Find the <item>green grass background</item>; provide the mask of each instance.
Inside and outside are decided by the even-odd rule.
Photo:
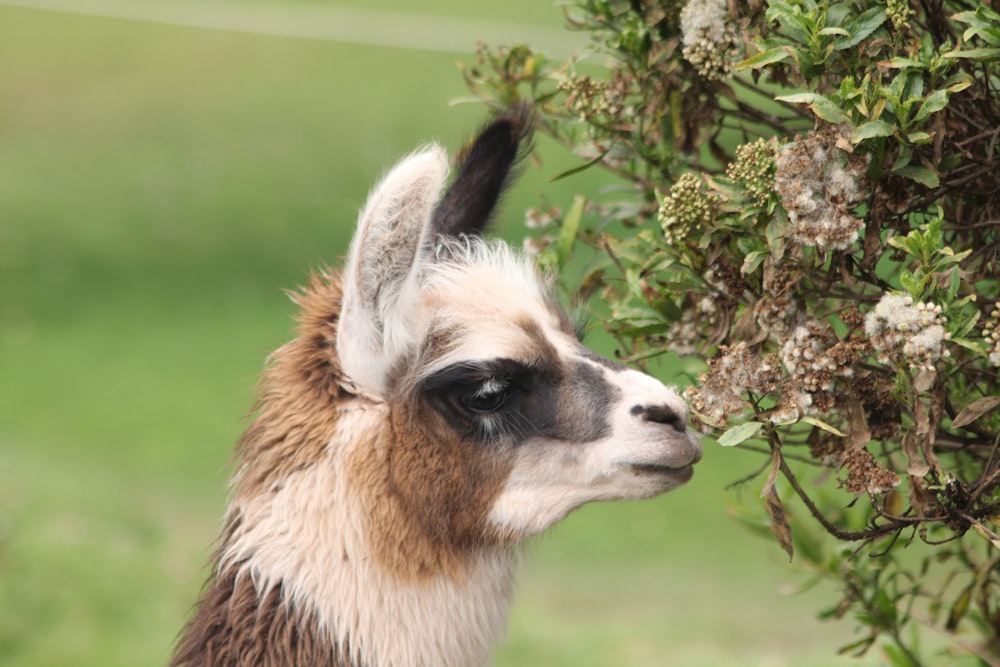
[[[225,502],[228,454],[242,427],[264,356],[288,337],[292,307],[282,290],[301,284],[311,268],[338,262],[369,184],[400,155],[432,137],[456,148],[484,116],[479,105],[448,105],[465,94],[454,55],[197,29],[0,6],[0,665],[162,666],[200,588]],[[507,640],[497,653],[496,665],[816,666],[846,664],[832,653],[850,638],[850,623],[820,624],[815,611],[834,602],[830,589],[789,596],[805,579],[789,568],[776,545],[753,535],[728,515],[738,498],[724,486],[759,463],[752,456],[709,448],[691,484],[656,501],[586,507],[529,548]],[[512,239],[520,236],[522,213],[543,192],[553,203],[567,205],[577,189],[601,187],[600,176],[547,182],[574,161],[542,140],[542,167],[529,170],[506,205],[503,226]],[[477,3],[354,0],[358,5],[560,26],[561,12],[545,1],[511,0]]]

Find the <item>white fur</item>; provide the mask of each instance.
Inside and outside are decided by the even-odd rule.
[[[430,324],[438,330],[468,332],[465,336],[455,338],[447,352],[427,361],[420,369],[420,376],[425,377],[453,364],[466,361],[480,361],[506,357],[521,357],[533,343],[518,324],[521,320],[534,322],[547,331],[558,331],[558,322],[546,304],[546,286],[530,259],[515,251],[502,242],[479,239],[463,239],[462,243],[450,245],[450,261],[425,266],[423,305],[433,315]]]
[[[425,236],[428,222],[447,179],[448,159],[444,148],[434,144],[412,154],[395,166],[371,192],[359,219],[344,275],[342,310],[337,335],[337,350],[344,371],[359,388],[372,395],[385,396],[385,376],[399,357],[415,345],[424,327],[421,319],[426,311],[412,305],[419,297],[419,273],[424,262]]]
[[[322,631],[329,633],[330,640],[353,647],[355,658],[380,667],[436,667],[450,665],[473,667],[488,664],[490,648],[504,632],[511,597],[516,558],[512,550],[503,549],[484,553],[461,583],[442,576],[414,583],[402,582],[372,560],[363,527],[362,510],[345,477],[346,461],[355,442],[368,442],[364,434],[385,418],[384,406],[359,401],[342,415],[337,431],[324,456],[316,465],[293,473],[274,495],[251,499],[234,507],[244,518],[222,559],[222,568],[244,561],[242,568],[264,592],[281,581],[299,611],[316,613]]]
[[[690,432],[671,432],[664,425],[648,422],[630,413],[631,407],[637,405],[667,405],[686,418],[687,408],[675,392],[649,376],[632,370],[613,371],[603,370],[607,379],[623,393],[612,414],[610,436],[588,443],[565,442],[539,438],[529,440],[518,447],[512,472],[492,508],[489,520],[498,530],[523,538],[541,533],[562,519],[571,511],[589,502],[653,497],[683,484],[690,477],[691,467],[701,456],[700,445]],[[635,465],[657,465],[672,469],[677,472],[652,473],[636,471]]]

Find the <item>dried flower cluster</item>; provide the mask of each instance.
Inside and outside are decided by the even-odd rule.
[[[690,63],[703,78],[710,80],[722,80],[731,76],[733,65],[737,61],[741,48],[739,36],[729,17],[726,0],[688,0],[681,12],[680,17],[684,58]]]
[[[836,146],[837,132],[812,132],[806,138],[790,142],[779,151],[775,159],[775,189],[779,193],[792,225],[791,237],[805,246],[814,246],[822,250],[840,250],[848,248],[857,240],[862,221],[851,213],[851,208],[864,198],[866,159],[846,152]]]
[[[784,294],[768,295],[758,300],[754,307],[754,317],[758,326],[774,340],[780,340],[789,334],[796,325],[800,316],[801,308],[795,300]]]
[[[704,179],[700,175],[688,172],[680,176],[663,199],[658,212],[659,218],[667,244],[673,245],[681,243],[695,232],[706,227],[712,223],[718,211],[718,203],[716,198],[706,192]]]
[[[900,483],[898,475],[887,468],[880,462],[865,448],[850,450],[843,455],[842,470],[846,472],[846,478],[838,480],[838,485],[850,493],[857,494],[863,493],[876,494],[884,494]]]
[[[854,357],[842,358],[830,352],[835,349],[836,338],[824,327],[814,320],[797,327],[781,346],[781,357],[790,379],[790,386],[795,389],[795,398],[802,414],[825,414],[833,408],[835,401],[832,394],[834,377],[838,375],[843,376],[851,376]]]
[[[711,295],[705,295],[685,306],[681,316],[677,321],[673,323],[666,333],[664,343],[667,347],[680,356],[696,355],[700,350],[696,343],[701,337],[701,333],[706,326],[711,327],[716,321],[716,315],[718,308],[715,298]]]
[[[702,375],[700,386],[687,388],[686,396],[694,409],[711,425],[720,426],[745,415],[748,408],[743,392],[762,394],[773,393],[781,380],[780,365],[773,355],[762,356],[753,351],[744,341],[730,347],[720,346],[720,354],[709,362],[709,371]]]
[[[621,76],[614,77],[608,82],[595,80],[585,75],[571,74],[557,85],[557,89],[566,94],[566,105],[583,120],[596,116],[612,118],[617,118],[624,112],[628,91],[628,80]]]
[[[875,349],[879,351],[879,360],[883,363],[896,362],[896,355],[901,355],[912,368],[919,370],[931,370],[935,361],[950,354],[943,346],[947,338],[941,306],[921,302],[915,303],[911,297],[897,294],[884,294],[873,310],[866,315],[864,324],[866,333]]]
[[[742,184],[750,198],[757,206],[765,206],[773,194],[775,185],[775,160],[777,144],[775,140],[767,140],[760,138],[753,142],[744,144],[736,148],[734,159],[727,167],[726,173],[729,178]]]
[[[529,208],[525,213],[525,226],[530,229],[537,229],[551,225],[561,214],[559,207],[549,207],[544,209]]]
[[[542,209],[528,209],[525,213],[525,225],[528,229],[537,230],[551,226],[561,216],[561,210],[557,207],[549,207]],[[526,236],[523,240],[523,250],[528,254],[535,257],[540,257],[555,243],[555,236],[551,233],[540,233],[535,236]]]
[[[795,422],[804,415],[825,415],[836,408],[838,395],[854,386],[838,387],[838,378],[851,378],[854,373],[854,365],[871,351],[868,343],[853,336],[841,341],[822,324],[814,320],[807,320],[775,337],[779,343],[779,353],[775,355],[761,355],[745,342],[729,347],[709,363],[709,370],[700,376],[698,387],[688,390],[688,396],[695,410],[706,418],[706,422],[715,427],[723,426],[731,419],[744,416],[748,405],[746,393],[771,396],[775,403],[767,412],[768,420],[776,424]]]
[[[865,417],[869,431],[872,440],[881,441],[891,440],[896,437],[900,430],[901,424],[901,407],[892,392],[894,385],[884,380],[880,381],[876,373],[864,373],[853,378],[851,389],[857,397],[865,412]]]

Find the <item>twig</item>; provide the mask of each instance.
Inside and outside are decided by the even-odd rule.
[[[779,459],[779,468],[782,473],[815,519],[819,522],[828,533],[840,540],[849,541],[872,540],[899,530],[919,520],[895,520],[883,526],[878,526],[862,531],[846,531],[839,528],[831,522],[815,504],[802,487],[782,456]]]

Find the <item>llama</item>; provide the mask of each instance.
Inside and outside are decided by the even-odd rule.
[[[494,116],[463,154],[455,181],[444,193],[449,165],[443,148],[432,144],[404,158],[372,191],[362,211],[344,270],[317,275],[295,298],[300,310],[296,337],[272,354],[262,380],[254,418],[236,448],[232,496],[206,591],[180,638],[172,666],[470,667],[488,664],[491,647],[504,632],[520,545],[586,502],[653,497],[687,482],[702,451],[687,427],[687,407],[675,392],[649,376],[606,359],[582,346],[530,260],[482,233],[531,138],[532,114],[522,106]]]

